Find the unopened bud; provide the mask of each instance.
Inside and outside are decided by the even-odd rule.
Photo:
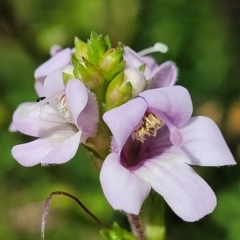
[[[97,66],[99,62],[100,57],[107,51],[110,43],[108,38],[105,38],[101,35],[96,34],[98,33],[92,32],[90,36],[90,38],[87,43],[87,57],[88,61]],[[108,40],[108,42],[105,41]]]
[[[73,70],[74,76],[82,81],[86,87],[94,93],[95,93],[99,101],[103,100],[103,94],[104,78],[102,73],[92,64],[87,60],[84,58],[82,58],[82,61],[80,61],[74,56],[73,55],[72,60],[74,68]]]
[[[132,97],[134,97],[136,96],[144,90],[146,86],[146,82],[147,83],[145,78],[144,75],[137,70],[133,68],[127,68],[124,72],[124,83],[130,82],[132,87]]]
[[[125,103],[129,100],[132,99],[132,87],[130,82],[128,82],[124,83],[124,72],[122,72],[116,76],[110,83],[107,89],[106,96],[106,100],[105,111],[107,111],[114,108],[119,106]]]
[[[125,63],[123,60],[123,47],[122,45],[118,47],[110,49],[102,55],[99,61],[99,67],[102,72],[103,72],[104,76],[107,81],[111,81],[113,78],[115,76],[124,69],[125,65]]]

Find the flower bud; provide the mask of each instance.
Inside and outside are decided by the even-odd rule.
[[[124,72],[121,72],[111,81],[107,89],[106,96],[106,100],[105,111],[107,111],[114,108],[119,106],[125,103],[129,100],[132,99],[132,87],[130,82],[125,82],[124,84]]]
[[[84,58],[82,58],[82,61],[79,61],[73,54],[72,60],[74,68],[73,70],[74,76],[82,81],[86,87],[94,93],[95,93],[98,99],[98,100],[102,101],[103,99],[103,94],[104,78],[102,73],[92,64],[87,60]]]
[[[124,69],[125,65],[125,61],[123,61],[123,45],[118,46],[120,47],[110,49],[102,55],[99,61],[99,69],[103,72],[104,76],[107,81],[111,81],[113,78],[115,76]]]
[[[136,96],[144,90],[146,86],[146,82],[147,83],[145,78],[144,75],[137,70],[133,68],[127,68],[124,72],[124,83],[130,82],[132,87],[132,97],[134,97]]]
[[[105,38],[101,35],[96,34],[98,33],[92,32],[90,36],[90,38],[87,43],[87,60],[93,64],[97,66],[98,66],[99,60],[102,55],[107,51],[110,43],[108,38]]]

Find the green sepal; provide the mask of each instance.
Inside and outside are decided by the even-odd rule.
[[[104,40],[108,51],[111,47],[111,42],[109,36],[108,35],[104,37]]]
[[[98,65],[99,60],[102,55],[108,50],[108,46],[109,44],[108,40],[107,40],[101,35],[96,34],[98,33],[92,32],[88,41],[87,46],[87,58],[92,64],[97,65]],[[106,41],[107,41],[107,45],[106,42]]]
[[[62,73],[63,75],[63,80],[64,84],[67,84],[69,81],[70,80],[74,78],[76,78],[72,75],[64,72]]]
[[[79,79],[91,90],[92,90],[98,87],[103,84],[103,77],[100,71],[93,65],[84,58],[80,62],[73,54],[72,58],[72,62],[74,67],[73,72],[74,76]]]
[[[150,79],[146,80],[146,86],[147,86],[151,83],[153,79]]]
[[[113,229],[104,229],[100,230],[100,234],[102,235],[105,240],[137,240],[131,233],[126,230],[122,228],[115,222],[113,224]]]
[[[82,63],[75,55],[74,53],[72,56],[73,72],[74,76],[79,79],[81,79],[81,75],[79,70],[80,66],[81,64],[82,66]]]
[[[106,100],[105,111],[107,111],[114,108],[119,106],[125,103],[131,99],[132,99],[132,86],[130,82],[124,83],[124,72],[121,72],[111,81],[107,89],[106,96]]]
[[[146,64],[142,64],[144,65],[140,65],[138,68],[139,72],[144,73],[146,68]]]
[[[73,72],[74,76],[82,81],[86,87],[94,93],[95,93],[98,100],[101,101],[104,99],[104,93],[103,89],[104,85],[104,77],[102,73],[91,63],[86,59],[82,57],[82,61],[78,60],[73,54],[72,58],[72,62],[74,67]]]
[[[116,48],[112,48],[110,49],[101,56],[99,62],[99,69],[103,72],[104,76],[107,81],[111,81],[114,77],[115,76],[125,68],[125,62],[123,59],[123,49],[124,51],[123,45],[120,45]]]
[[[76,37],[75,37],[74,41],[75,47],[75,55],[77,59],[81,60],[83,58],[81,57],[87,58],[87,44],[81,40]]]

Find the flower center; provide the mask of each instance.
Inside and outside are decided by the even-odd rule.
[[[147,111],[142,119],[142,123],[140,127],[133,132],[132,133],[132,138],[137,140],[143,143],[146,139],[146,138],[151,136],[155,137],[157,133],[157,131],[163,127],[164,125],[164,124],[163,120],[156,117],[153,113],[148,112]]]
[[[74,122],[71,114],[69,110],[68,101],[67,103],[66,95],[64,94],[59,97],[58,98],[58,102],[57,109],[59,112],[61,116],[62,117],[63,117],[67,124],[68,123],[74,124]]]

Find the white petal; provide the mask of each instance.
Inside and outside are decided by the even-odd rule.
[[[119,163],[117,154],[111,153],[105,160],[102,167],[100,174],[100,179],[103,191],[107,199],[114,209],[118,210],[122,210],[126,212],[138,215],[143,202],[149,193],[150,189],[150,185],[139,178],[132,173],[127,169],[125,168]]]
[[[173,154],[162,154],[160,158],[156,159],[152,159],[145,161],[141,167],[135,170],[134,173],[143,179],[151,184],[152,188],[162,196],[175,213],[185,221],[196,221],[213,211],[216,205],[216,198],[214,193],[207,183],[195,173],[191,167],[184,163],[184,156]]]
[[[217,166],[232,165],[236,163],[222,135],[216,124],[210,119],[206,117],[193,117],[184,127],[180,129],[181,134],[182,133],[184,141],[184,145],[182,148],[183,150],[189,157],[186,163],[194,165],[207,166]]]

